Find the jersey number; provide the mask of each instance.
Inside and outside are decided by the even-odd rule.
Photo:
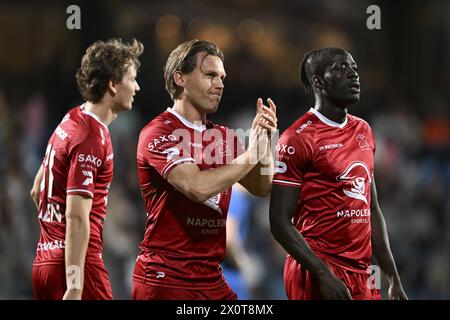
[[[45,189],[46,183],[46,169],[48,168],[47,198],[48,203],[52,196],[53,183],[54,179],[52,170],[54,162],[54,158],[56,153],[56,149],[52,149],[52,145],[49,144],[46,149],[44,165],[44,172],[40,187],[41,193]],[[57,204],[47,203],[47,208],[44,214],[41,209],[38,218],[46,222],[52,222],[56,219],[58,222],[62,222],[62,215],[60,211],[60,206]]]

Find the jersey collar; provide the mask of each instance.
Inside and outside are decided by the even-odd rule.
[[[322,122],[330,126],[335,127],[339,127],[341,130],[347,123],[348,117],[346,117],[344,122],[342,123],[338,123],[334,121],[329,119],[323,115],[317,110],[311,107],[309,111],[316,115]]]
[[[89,111],[85,110],[85,106],[84,104],[80,107],[82,111],[82,113],[83,113],[87,115],[92,117],[104,127],[109,133],[109,130],[107,126],[101,121],[97,115]]]
[[[196,125],[196,124],[191,122],[186,119],[180,114],[174,110],[175,109],[169,107],[166,111],[167,111],[172,114],[176,117],[186,126],[193,129],[198,131],[202,132],[207,129],[206,128],[205,124],[200,125],[202,126]]]

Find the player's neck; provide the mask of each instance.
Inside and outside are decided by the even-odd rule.
[[[198,109],[188,102],[177,99],[174,103],[173,110],[180,114],[182,116],[187,120],[192,123],[200,122],[205,123],[206,121],[206,113],[202,113],[198,111]]]
[[[96,115],[101,122],[107,126],[108,126],[116,119],[117,115],[118,114],[113,112],[112,108],[108,108],[105,104],[101,102],[99,103],[86,102],[85,105],[85,110],[92,113]]]
[[[325,99],[317,99],[317,96],[316,99],[316,103],[314,108],[327,118],[337,123],[344,123],[347,117],[347,108],[341,108],[336,106],[332,103],[329,101]]]

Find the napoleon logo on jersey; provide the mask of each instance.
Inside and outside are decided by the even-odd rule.
[[[367,194],[370,189],[370,185],[372,181],[370,172],[369,167],[365,163],[360,161],[356,161],[351,163],[345,170],[342,174],[338,175],[336,179],[340,181],[344,181],[348,182],[349,186],[344,187],[343,191],[346,196],[356,199],[361,200],[366,204],[368,204],[367,198]]]

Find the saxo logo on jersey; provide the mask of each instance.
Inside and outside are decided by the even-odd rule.
[[[340,181],[345,181],[349,182],[350,188],[344,187],[343,192],[349,197],[356,199],[361,200],[366,204],[368,204],[367,195],[372,181],[370,171],[368,165],[361,161],[357,161],[351,163],[345,170],[342,174],[338,175],[336,179]]]
[[[78,162],[85,164],[95,165],[96,167],[100,167],[102,164],[102,160],[98,157],[94,155],[90,154],[84,155],[86,154],[81,153],[79,154],[78,155]]]

